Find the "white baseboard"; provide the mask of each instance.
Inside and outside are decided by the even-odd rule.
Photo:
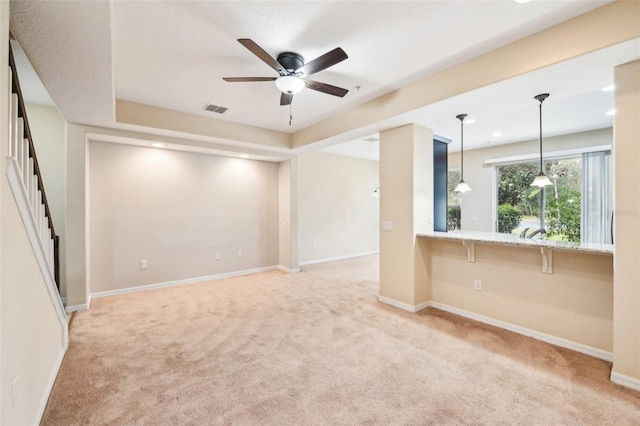
[[[62,347],[60,351],[57,358],[53,369],[45,386],[44,392],[40,400],[37,413],[36,414],[37,416],[33,424],[40,424],[50,395],[54,385],[56,379],[62,364],[64,357],[66,353],[66,348]]]
[[[425,307],[418,309],[418,307],[402,302],[382,296],[378,296],[378,301],[390,305],[408,312],[415,313],[419,310]],[[424,304],[422,304],[418,306],[420,306]]]
[[[414,307],[416,313],[426,308],[431,306],[431,301],[426,301]]]
[[[86,303],[84,304],[80,304],[76,305],[66,306],[65,310],[67,314],[69,314],[73,312],[80,311],[88,310],[90,305],[90,303]]]
[[[639,391],[640,391],[640,379],[635,378],[631,377],[612,371],[610,375],[610,380],[615,383],[622,386]]]
[[[281,265],[278,265],[277,269],[287,273],[296,273],[300,272],[300,268],[297,268],[293,269],[287,268]]]
[[[568,349],[610,362],[613,362],[613,353],[558,337],[523,327],[482,315],[440,303],[431,301],[429,306],[483,323],[504,329],[551,344]]]
[[[379,251],[370,251],[372,252],[367,252],[349,255],[332,257],[314,260],[299,262],[300,266],[312,265],[314,264],[330,262],[334,261],[343,260],[370,255],[379,254]]]
[[[90,295],[94,298],[99,298],[111,296],[131,293],[181,285],[192,284],[209,281],[218,280],[226,278],[234,277],[280,269],[278,266],[268,266],[270,267],[265,267],[220,274],[166,282],[126,288],[93,293]]]

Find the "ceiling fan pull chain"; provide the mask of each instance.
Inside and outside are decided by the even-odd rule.
[[[289,104],[290,109],[289,126],[291,126],[292,122],[292,103]]]

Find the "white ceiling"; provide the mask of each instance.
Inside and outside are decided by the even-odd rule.
[[[550,97],[543,103],[543,133],[544,137],[604,128],[612,126],[614,117],[606,113],[613,109],[613,91],[601,91],[613,83],[613,67],[640,58],[640,39],[636,39],[489,86],[424,107],[388,121],[387,129],[406,122],[417,123],[434,130],[435,134],[451,139],[450,152],[460,151],[460,121],[455,117],[462,113],[468,114],[464,127],[465,149],[475,149],[493,145],[537,139],[539,132],[539,103],[533,96],[542,93],[549,93]],[[361,139],[326,148],[322,151],[374,160],[378,160],[378,142],[370,143]],[[500,132],[501,136],[494,136],[494,132]]]
[[[57,106],[68,121],[117,128],[132,128],[115,121],[114,114],[116,98],[284,132],[294,132],[428,75],[608,3],[604,1],[568,0],[534,0],[523,5],[510,0],[478,1],[283,1],[178,1],[58,1],[38,2],[14,0],[11,6],[11,27]],[[501,130],[504,136],[493,143],[530,139],[537,128],[537,106],[531,97],[546,90],[552,94],[544,107],[549,133],[586,129],[579,119],[584,118],[590,128],[607,127],[611,119],[601,117],[600,110],[609,108],[610,96],[597,90],[611,81],[611,64],[626,58],[634,59],[640,56],[637,41],[612,52],[595,52],[591,58],[582,58],[438,103],[382,123],[379,127],[414,121],[434,129],[437,134],[457,139],[460,126],[454,115],[464,112],[478,121],[465,127],[465,148],[488,143],[494,130]],[[221,77],[242,76],[275,76],[275,72],[236,41],[240,38],[251,38],[273,56],[283,51],[296,51],[309,61],[338,46],[343,48],[350,58],[314,75],[312,79],[350,89],[344,99],[308,90],[294,97],[292,126],[288,125],[288,108],[279,105],[279,93],[272,83],[226,83]],[[201,110],[207,102],[229,108],[223,116]],[[554,121],[575,127],[561,129]]]

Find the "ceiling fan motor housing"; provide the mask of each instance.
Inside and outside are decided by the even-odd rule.
[[[283,52],[278,55],[277,62],[290,73],[293,73],[304,65],[304,58],[300,55],[296,53],[290,52]]]

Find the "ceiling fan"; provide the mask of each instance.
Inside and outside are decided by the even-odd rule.
[[[291,105],[294,94],[299,93],[304,87],[339,97],[343,97],[348,93],[347,89],[307,79],[306,77],[330,67],[348,58],[347,54],[339,47],[334,49],[307,63],[301,55],[293,52],[284,52],[279,54],[276,60],[251,39],[238,39],[239,42],[260,59],[280,74],[278,77],[228,77],[222,78],[228,82],[251,82],[274,81],[276,86],[281,92],[280,105]]]

